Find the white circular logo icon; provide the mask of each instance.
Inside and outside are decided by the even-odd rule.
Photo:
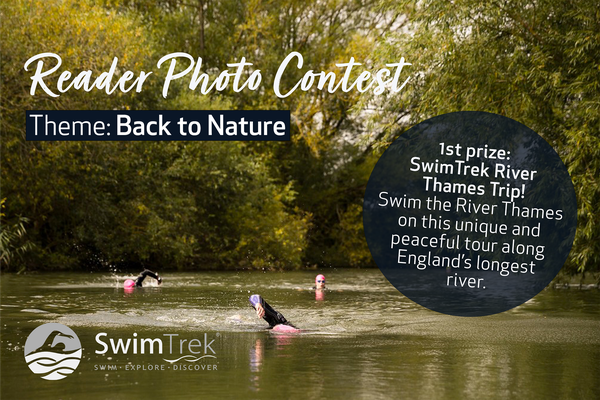
[[[75,371],[80,362],[82,355],[81,344],[79,339],[73,330],[66,326],[58,323],[48,323],[38,327],[31,332],[26,341],[24,349],[25,359],[29,368],[36,374],[47,380],[58,380],[63,379]]]

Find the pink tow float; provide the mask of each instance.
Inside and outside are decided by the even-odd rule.
[[[281,324],[277,325],[275,325],[272,329],[272,331],[282,333],[297,333],[301,332],[301,330],[289,325]]]

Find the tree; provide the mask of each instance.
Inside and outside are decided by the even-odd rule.
[[[39,269],[106,268],[112,265],[150,265],[162,268],[266,267],[298,267],[304,251],[308,215],[292,205],[295,194],[289,185],[278,184],[270,176],[264,157],[249,151],[244,143],[225,143],[31,142],[25,141],[25,109],[109,109],[162,108],[195,109],[228,108],[230,104],[218,97],[204,98],[178,88],[172,98],[162,101],[159,88],[149,83],[140,94],[108,94],[98,91],[86,92],[70,91],[54,99],[42,93],[29,94],[30,79],[21,69],[26,60],[33,55],[51,50],[63,56],[65,64],[56,76],[65,68],[72,71],[91,70],[96,74],[109,69],[114,57],[118,55],[120,65],[133,70],[150,70],[155,62],[155,44],[151,36],[137,24],[139,17],[128,11],[109,11],[86,1],[22,1],[2,5],[2,126],[2,196],[7,197],[6,212],[8,220],[17,222],[2,231],[3,255],[5,248],[24,256],[17,263],[3,264],[2,269]],[[26,235],[37,248],[25,254],[23,220],[18,216],[26,216],[31,222]]]
[[[239,92],[225,91],[222,95],[234,109],[290,109],[292,117],[292,144],[253,143],[247,149],[264,158],[270,169],[270,174],[282,185],[291,185],[297,195],[289,210],[297,207],[312,216],[304,260],[310,264],[335,265],[363,265],[372,262],[362,232],[362,216],[356,211],[362,202],[362,197],[374,158],[367,149],[354,146],[360,136],[365,133],[364,117],[350,112],[360,98],[356,91],[330,93],[314,90],[303,92],[298,91],[284,99],[277,98],[271,88],[276,72],[284,58],[292,51],[300,52],[304,58],[303,69],[289,68],[283,78],[281,87],[290,88],[309,70],[341,73],[336,64],[347,62],[353,57],[370,69],[373,62],[369,55],[377,38],[397,22],[401,11],[388,7],[382,11],[377,1],[360,1],[356,2],[287,0],[283,1],[227,0],[199,2],[174,0],[151,2],[144,0],[105,0],[108,7],[136,11],[147,25],[163,52],[183,51],[202,59],[204,72],[211,74],[226,68],[227,63],[238,61],[243,57],[262,73],[264,90]]]
[[[22,258],[24,254],[33,249],[34,247],[33,243],[27,239],[27,233],[25,225],[30,221],[24,217],[19,217],[12,221],[6,221],[4,211],[6,198],[0,201],[1,212],[0,210],[0,264],[10,267],[11,262],[14,262],[14,258]]]
[[[452,2],[425,1],[412,8],[406,2],[397,4],[398,9],[408,10],[407,18],[412,24],[406,33],[392,32],[376,51],[374,57],[382,59],[404,56],[412,63],[415,74],[406,92],[382,99],[364,99],[379,106],[381,118],[375,121],[385,127],[386,135],[378,141],[383,148],[407,126],[398,122],[398,115],[410,115],[410,124],[439,114],[462,110],[487,111],[507,116],[532,128],[552,145],[567,165],[576,189],[578,200],[578,230],[568,266],[571,271],[598,270],[600,263],[600,70],[600,17],[597,2],[589,0],[496,1],[486,2],[461,0]]]

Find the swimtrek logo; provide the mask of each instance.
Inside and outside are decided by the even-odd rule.
[[[48,323],[38,327],[31,332],[26,341],[24,349],[25,360],[32,372],[47,380],[62,380],[75,371],[79,364],[82,356],[81,344],[79,339],[75,332],[68,327],[58,323]]]

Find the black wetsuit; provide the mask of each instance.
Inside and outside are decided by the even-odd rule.
[[[274,309],[259,295],[254,295],[250,296],[249,300],[253,308],[256,308],[256,304],[260,303],[263,307],[265,311],[263,318],[268,323],[271,328],[277,325],[281,324],[288,325],[294,327],[291,323],[287,321],[285,317],[279,312]]]
[[[147,276],[149,276],[155,279],[160,283],[162,282],[162,278],[161,278],[155,273],[147,269],[145,269],[145,270],[141,272],[139,276],[135,279],[135,283],[136,287],[142,287],[142,283]]]

